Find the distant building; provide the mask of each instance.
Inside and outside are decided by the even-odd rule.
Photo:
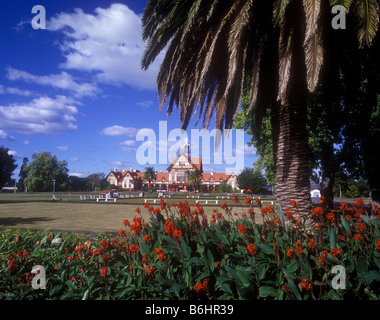
[[[208,173],[203,172],[202,159],[200,158],[191,158],[189,145],[185,145],[184,150],[175,158],[171,162],[167,170],[169,172],[157,172],[155,180],[151,181],[152,187],[158,190],[175,191],[173,192],[186,191],[191,189],[188,179],[189,172],[193,171],[197,171],[201,173],[201,188],[205,191],[216,191],[221,183],[225,181],[233,188],[237,188],[237,178],[236,174],[216,173],[212,171]],[[117,171],[116,169],[108,174],[106,178],[108,182],[125,190],[139,189],[143,186],[148,186],[149,182],[143,178],[142,172],[135,170],[129,170]]]
[[[136,170],[127,170],[117,171],[116,169],[112,171],[107,175],[106,179],[109,183],[121,188],[125,190],[128,190],[141,189],[142,183],[142,174],[140,171]]]

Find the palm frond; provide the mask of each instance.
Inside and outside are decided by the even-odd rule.
[[[275,26],[279,25],[280,21],[283,19],[285,12],[287,6],[290,0],[276,0],[274,1],[273,10],[273,21]]]
[[[283,105],[287,105],[287,89],[290,78],[290,74],[292,61],[293,49],[292,51],[293,41],[293,28],[286,28],[286,21],[287,20],[283,19],[280,24],[279,50],[279,84],[277,100],[281,102]]]
[[[305,54],[305,60],[307,72],[307,78],[308,88],[310,92],[314,91],[318,82],[319,77],[319,73],[323,62],[323,51],[321,33],[320,24],[318,23],[321,5],[320,0],[303,0],[303,4],[306,18],[306,28],[304,44]]]
[[[356,0],[353,5],[354,12],[358,19],[359,28],[358,31],[358,38],[360,47],[364,47],[364,45],[371,46],[373,40],[378,30],[379,22],[379,4],[377,0]]]
[[[350,9],[351,5],[353,1],[354,0],[330,0],[330,4],[331,6],[335,6],[339,5],[344,7],[346,11],[346,13],[348,13]]]

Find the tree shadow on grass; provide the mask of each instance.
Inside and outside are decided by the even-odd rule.
[[[0,218],[0,226],[15,226],[21,224],[25,225],[26,224],[31,224],[31,225],[36,223],[50,221],[56,219],[44,217],[33,217],[29,218],[17,217],[10,217],[8,218]]]

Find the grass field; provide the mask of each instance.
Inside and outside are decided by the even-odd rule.
[[[116,203],[112,202],[100,203],[93,200],[81,201],[80,198],[81,193],[71,193],[71,195],[67,193],[56,193],[56,201],[51,201],[52,193],[0,193],[0,229],[9,228],[32,229],[49,229],[53,231],[101,232],[117,232],[124,227],[122,223],[124,219],[131,219],[138,214],[134,211],[138,205],[142,212],[144,219],[149,220],[149,215],[146,209],[143,208],[144,199],[156,199],[156,205],[158,205],[158,199],[156,194],[150,194],[143,198],[118,199]],[[196,200],[200,200],[204,208],[206,214],[211,217],[214,208],[219,208],[224,201],[229,205],[233,204],[231,200],[224,195],[217,195],[201,196],[193,199],[191,195],[179,195],[165,200],[170,204],[174,202],[187,200],[192,205]],[[214,204],[204,205],[205,200],[214,200],[218,197],[218,205]],[[233,211],[240,214],[244,212],[237,206]],[[273,199],[269,199],[264,205],[270,204]],[[152,200],[147,202],[154,205]],[[224,200],[220,197],[225,196]]]

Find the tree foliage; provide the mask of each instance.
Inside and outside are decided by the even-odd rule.
[[[10,149],[2,146],[0,148],[0,187],[1,187],[11,182],[11,177],[13,172],[17,167],[16,161],[12,154],[9,153]]]
[[[263,189],[266,184],[266,181],[261,172],[252,168],[244,168],[242,172],[237,176],[237,182],[240,189],[242,189],[246,190],[250,189],[253,193],[258,194],[263,192]]]
[[[55,191],[63,191],[68,189],[69,185],[69,180],[67,164],[66,160],[59,161],[55,155],[53,155],[49,152],[42,152],[40,153],[34,153],[32,156],[33,162],[32,160],[26,168],[27,175],[24,181],[25,186],[27,186],[28,190],[36,192],[51,191],[53,188],[53,180],[55,180]]]

